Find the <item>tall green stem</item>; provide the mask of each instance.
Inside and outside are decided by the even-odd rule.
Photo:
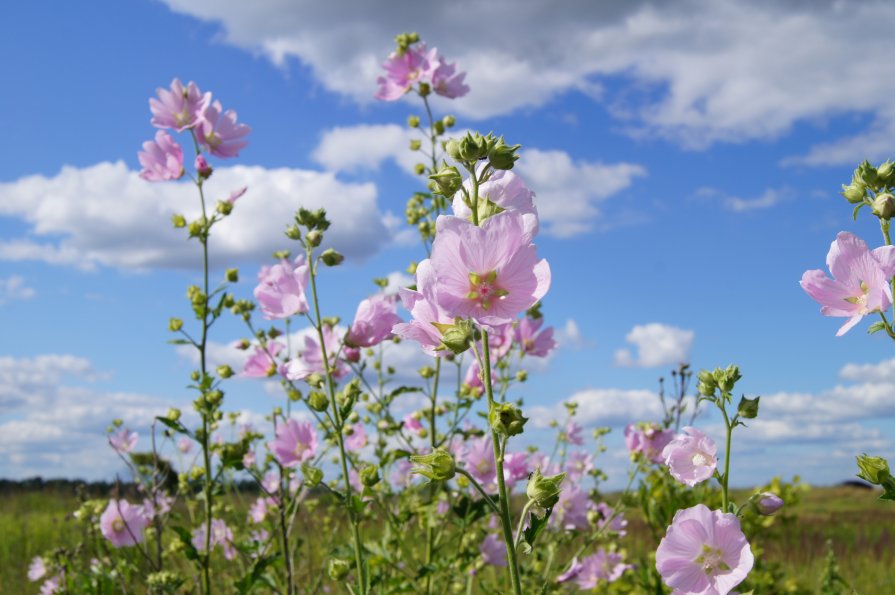
[[[437,446],[436,406],[441,365],[441,358],[436,358],[436,364],[430,401],[429,417],[430,445],[433,453]],[[430,519],[427,523],[426,563],[428,567],[432,562],[434,553],[434,528]],[[425,591],[427,595],[431,593],[431,571],[426,575]],[[436,489],[433,483],[430,488],[430,495],[434,501],[436,493]]]
[[[491,427],[491,433],[499,495],[500,516],[507,553],[510,577],[515,595],[521,595],[522,593],[510,514],[508,490],[505,483],[503,461],[504,463],[505,446],[500,435]],[[495,405],[491,380],[491,372],[490,355],[488,341],[488,331],[482,330],[483,360],[482,364],[483,374],[483,380],[488,401],[489,413]]]
[[[725,455],[724,472],[722,478],[722,512],[727,514],[729,506],[729,478],[731,446],[731,440],[733,427],[731,423],[725,408],[722,403],[721,409],[724,419],[726,427],[726,438]]]
[[[313,262],[310,247],[307,251],[307,257],[310,274],[309,273],[315,312],[315,318],[313,322],[317,332],[325,371],[326,384],[333,417],[334,433],[339,447],[341,464],[346,492],[346,506],[353,529],[354,548],[356,568],[358,577],[358,584],[361,595],[366,595],[366,579],[363,562],[359,520],[352,504],[352,489],[349,476],[347,459],[342,432],[343,422],[336,399],[334,385],[322,327],[316,283],[316,266]]]

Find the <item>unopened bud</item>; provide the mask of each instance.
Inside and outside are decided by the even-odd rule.
[[[419,95],[422,97],[427,97],[431,92],[431,86],[425,82],[421,82],[419,85]]]
[[[322,253],[320,257],[324,264],[328,266],[337,266],[341,264],[344,260],[344,256],[333,249],[329,248]]]
[[[207,162],[204,156],[200,154],[196,156],[194,164],[195,169],[197,174],[199,178],[204,180],[211,176],[213,169]]]
[[[186,226],[186,221],[184,216],[180,214],[174,214],[171,218],[173,226],[176,228],[182,228]]]
[[[225,216],[233,212],[234,204],[228,201],[219,201],[216,206],[217,212]]]
[[[489,424],[496,432],[507,437],[522,434],[524,425],[529,418],[524,417],[520,409],[512,403],[493,403],[489,415]]]
[[[462,178],[458,169],[453,166],[449,166],[445,163],[436,173],[429,176],[432,186],[434,186],[433,190],[447,197],[453,196],[462,185]]]
[[[414,465],[411,470],[412,473],[416,473],[424,476],[432,481],[447,481],[453,478],[456,473],[455,463],[453,457],[449,452],[442,448],[437,448],[431,453],[424,455],[411,455],[410,460]]]
[[[176,332],[182,329],[183,323],[182,319],[172,317],[169,321],[169,330],[172,332]]]
[[[536,505],[545,508],[550,508],[558,502],[561,489],[561,484],[567,474],[565,472],[550,476],[542,476],[540,468],[536,468],[529,480],[526,491],[528,497],[536,503]]]
[[[376,466],[371,464],[364,467],[360,470],[359,475],[362,484],[367,487],[372,487],[379,483],[381,479],[378,472],[378,468]]]
[[[312,230],[306,235],[305,240],[308,246],[313,247],[319,246],[323,238],[323,234],[317,230]]]
[[[237,268],[230,268],[226,270],[225,277],[228,282],[233,283],[238,282],[239,277]]]
[[[420,124],[420,118],[417,116],[413,115],[408,117],[407,122],[408,126],[411,128],[418,128]]]
[[[170,421],[175,422],[179,420],[181,416],[181,410],[177,408],[169,408],[166,416]]]
[[[339,559],[330,559],[328,567],[328,573],[331,579],[335,581],[342,581],[347,577],[350,571],[351,567],[350,563],[348,561]]]
[[[769,492],[764,492],[754,496],[750,500],[750,502],[758,513],[765,516],[770,516],[774,514],[784,506],[784,501],[776,494]]]
[[[454,116],[452,115],[446,115],[442,120],[443,124],[446,128],[450,128],[454,126],[456,124],[456,120]]]
[[[874,485],[881,485],[887,481],[890,477],[890,470],[886,458],[871,456],[864,454],[856,457],[858,466],[860,470],[857,476]]]
[[[301,465],[301,470],[305,480],[306,485],[311,488],[315,487],[320,484],[324,476],[324,474],[322,470],[307,463]]]
[[[421,141],[417,139],[412,139],[409,143],[409,147],[411,151],[416,151],[420,150],[421,146]]]
[[[488,161],[493,168],[499,170],[511,170],[519,156],[516,152],[522,146],[518,144],[510,146],[505,144],[502,136],[490,150],[488,154]]]
[[[287,227],[284,233],[289,239],[297,241],[301,239],[301,231],[298,225],[293,224]]]
[[[475,327],[471,320],[458,320],[453,324],[432,323],[442,334],[441,344],[435,348],[439,351],[449,350],[455,354],[459,354],[464,352],[469,349],[471,341],[475,338]]]
[[[753,419],[757,417],[759,409],[759,403],[760,397],[756,397],[755,399],[749,399],[743,396],[740,401],[738,407],[738,411],[737,413],[740,418]]]
[[[873,214],[881,219],[890,220],[895,213],[895,197],[889,193],[881,193],[873,200],[872,207]]]
[[[845,197],[850,203],[855,204],[863,202],[866,192],[866,187],[860,183],[852,183],[850,186],[842,185],[842,190],[841,195]]]
[[[225,364],[217,367],[216,372],[219,377],[225,379],[232,377],[234,373],[231,366]]]
[[[878,176],[882,185],[889,187],[895,186],[895,163],[887,160],[886,162],[880,165],[877,169]]]

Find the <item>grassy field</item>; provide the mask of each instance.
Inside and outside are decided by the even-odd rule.
[[[792,512],[796,517],[793,523],[775,525],[764,541],[763,559],[780,564],[785,575],[817,592],[827,553],[827,541],[831,539],[841,573],[859,594],[895,594],[895,504],[877,500],[875,493],[850,487],[814,488],[803,495],[802,501]],[[56,546],[78,541],[80,526],[67,518],[77,505],[74,493],[26,492],[0,498],[0,594],[18,594],[37,593],[37,587],[26,580],[27,567],[33,556],[41,554]],[[629,552],[636,556],[656,547],[653,539],[635,513],[631,512],[628,541]]]

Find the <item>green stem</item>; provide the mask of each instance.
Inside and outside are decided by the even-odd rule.
[[[491,427],[492,446],[494,454],[499,496],[500,516],[508,559],[508,568],[515,595],[521,595],[522,593],[510,514],[508,491],[505,483],[503,463],[505,447],[499,434]],[[491,374],[490,355],[488,341],[488,332],[483,330],[482,335],[483,367],[483,380],[488,401],[489,413],[494,408],[493,390],[491,380]],[[477,188],[474,183],[474,196],[477,196]],[[474,204],[474,218],[478,204]]]
[[[350,483],[347,460],[342,431],[343,423],[336,399],[333,379],[325,344],[316,285],[316,265],[312,260],[312,249],[307,248],[307,258],[309,265],[309,275],[315,312],[315,319],[314,323],[320,343],[321,353],[325,370],[326,385],[332,410],[334,433],[339,447],[341,464],[346,492],[346,506],[353,529],[354,550],[359,590],[361,595],[366,595],[366,579],[364,569],[361,546],[361,538],[358,519],[352,505],[352,488]]]
[[[725,455],[724,472],[722,478],[722,512],[727,514],[729,507],[729,477],[731,441],[733,427],[731,423],[723,403],[720,408],[723,415],[726,427],[726,438]]]
[[[430,443],[432,452],[434,452],[437,446],[436,425],[436,414],[437,398],[441,364],[441,358],[436,358],[436,364],[435,371],[430,399],[429,420],[430,424]],[[434,552],[434,529],[430,518],[427,525],[426,566],[432,563]],[[425,589],[427,595],[431,593],[431,571],[426,576]],[[431,500],[434,500],[437,492],[434,484],[431,484],[430,491]],[[433,140],[433,151],[434,149],[434,138]],[[428,111],[428,102],[426,105]]]
[[[483,497],[485,501],[494,512],[499,515],[501,514],[500,508],[494,502],[483,488],[472,475],[463,469],[459,467],[455,469],[457,473],[467,478],[473,486]]]

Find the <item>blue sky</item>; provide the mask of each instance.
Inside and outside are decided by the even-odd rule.
[[[795,473],[820,484],[853,476],[853,454],[863,451],[892,456],[892,417],[895,413],[895,360],[885,337],[865,335],[866,323],[840,339],[833,336],[841,321],[823,317],[797,284],[804,269],[821,268],[836,231],[849,230],[877,246],[881,238],[875,220],[863,214],[856,223],[838,189],[860,160],[890,158],[895,116],[891,103],[895,73],[887,27],[893,6],[869,2],[847,11],[837,3],[819,3],[809,11],[782,3],[680,2],[657,8],[641,2],[574,3],[547,12],[536,2],[453,3],[435,8],[422,3],[145,1],[77,3],[31,2],[12,5],[0,36],[0,74],[10,85],[0,97],[0,129],[8,146],[0,173],[0,476],[110,476],[120,470],[103,447],[103,428],[116,416],[138,431],[172,403],[186,407],[190,360],[166,344],[168,316],[185,314],[184,287],[197,280],[196,248],[169,229],[169,213],[196,208],[190,188],[140,182],[136,152],[153,134],[147,100],[175,77],[196,81],[252,127],[251,143],[233,163],[219,162],[209,190],[220,198],[244,183],[250,187],[217,245],[220,265],[240,265],[243,280],[236,291],[248,297],[256,270],[281,243],[278,234],[297,205],[328,206],[334,221],[332,240],[350,259],[322,280],[328,312],[350,318],[358,301],[375,289],[367,280],[393,273],[424,255],[400,221],[405,201],[421,184],[408,170],[415,159],[407,150],[406,116],[420,111],[414,102],[379,103],[372,100],[378,69],[398,32],[414,29],[468,74],[469,96],[434,104],[437,114],[455,113],[459,127],[494,131],[524,146],[517,170],[536,193],[543,227],[537,243],[554,276],[543,310],[562,338],[560,350],[517,393],[545,419],[568,397],[578,400],[588,427],[654,418],[656,379],[684,358],[697,368],[741,364],[742,392],[764,395],[761,419],[738,435],[742,484]],[[227,397],[231,408],[257,418],[280,401],[258,382],[235,381]],[[229,321],[214,331],[221,346],[244,335],[241,326]],[[603,461],[611,475],[621,476],[625,454],[618,449]],[[532,428],[530,440],[546,444],[548,432]],[[473,10],[481,17],[472,22],[459,16]],[[413,366],[420,358],[401,352]]]

